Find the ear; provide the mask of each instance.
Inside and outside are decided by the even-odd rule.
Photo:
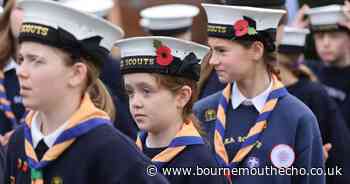
[[[259,41],[255,41],[255,43],[254,41],[250,48],[250,55],[251,55],[253,60],[256,61],[257,61],[261,60],[264,54],[264,48],[265,50],[263,43]]]
[[[69,86],[71,87],[75,87],[83,85],[86,80],[87,76],[87,72],[88,70],[87,65],[80,62],[76,63],[71,67],[71,74],[69,80]]]
[[[185,107],[188,102],[190,101],[192,94],[192,89],[188,86],[184,86],[177,92],[176,97],[176,106],[181,109]]]

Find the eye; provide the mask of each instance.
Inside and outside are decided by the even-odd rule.
[[[38,59],[31,62],[35,63],[33,64],[41,64],[45,63],[41,60]]]
[[[127,89],[125,90],[128,97],[131,98],[133,97],[134,93],[134,91],[130,89]]]
[[[23,63],[24,59],[22,55],[18,55],[17,60],[16,58],[16,62],[19,66],[20,65]]]
[[[220,53],[223,53],[227,51],[224,49],[218,49],[219,54]]]
[[[150,94],[151,92],[152,91],[148,88],[143,88],[143,94],[146,96]]]

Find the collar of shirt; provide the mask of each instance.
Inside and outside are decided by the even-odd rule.
[[[44,141],[49,148],[51,148],[54,144],[56,140],[62,133],[67,125],[67,121],[56,130],[50,134],[45,136],[44,136],[40,130],[39,125],[38,113],[37,113],[33,116],[31,130],[33,145],[35,149],[41,139],[44,139]]]
[[[5,72],[9,71],[13,69],[17,69],[18,68],[18,64],[16,63],[12,57],[9,59],[9,61],[6,65],[3,70]]]
[[[244,102],[250,102],[250,104],[254,105],[255,109],[260,113],[262,113],[265,103],[267,99],[272,88],[272,82],[270,82],[270,84],[268,88],[264,91],[258,95],[250,99],[246,98],[240,91],[238,87],[236,82],[233,83],[232,92],[232,96],[231,101],[233,109],[239,108],[237,107]]]

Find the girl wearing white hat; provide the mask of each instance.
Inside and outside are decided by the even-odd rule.
[[[167,183],[165,179],[160,175],[153,177],[145,175],[149,160],[141,154],[123,134],[113,128],[110,118],[113,114],[113,107],[109,102],[111,97],[98,77],[102,66],[111,49],[114,41],[122,37],[124,33],[121,29],[91,15],[86,14],[50,1],[27,0],[17,3],[24,13],[23,23],[20,30],[18,59],[19,67],[17,74],[20,82],[20,91],[25,107],[30,109],[23,125],[16,130],[10,140],[8,148],[7,165],[4,183],[38,184],[49,183],[104,183],[112,184],[121,183]]]
[[[227,178],[235,184],[252,183],[258,184],[277,183],[324,183],[324,176],[297,176],[278,174],[272,174],[268,171],[294,167],[300,169],[305,169],[309,171],[314,167],[323,169],[322,144],[316,119],[310,110],[296,98],[290,95],[279,80],[278,73],[275,68],[275,47],[274,43],[276,29],[281,18],[285,11],[259,8],[217,5],[203,4],[208,16],[208,24],[209,44],[213,51],[212,57],[209,62],[215,68],[220,80],[228,84],[225,89],[199,101],[195,105],[194,110],[198,118],[202,121],[216,156],[217,161],[221,166],[236,170],[240,168],[249,169],[250,174],[236,172]],[[263,173],[258,176],[253,173],[258,169]],[[215,111],[214,117],[208,115]]]

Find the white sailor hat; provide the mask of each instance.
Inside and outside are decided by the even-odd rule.
[[[282,10],[259,8],[240,6],[232,6],[209,4],[202,4],[207,14],[208,18],[208,35],[212,37],[227,38],[225,39],[234,40],[240,39],[245,40],[259,40],[263,41],[268,50],[274,50],[275,32],[281,18],[286,12],[285,10]]]
[[[303,52],[305,44],[307,34],[308,34],[311,32],[307,29],[302,29],[300,28],[288,27],[287,26],[283,28],[283,33],[281,41],[278,44],[278,52],[285,53],[299,53]]]
[[[97,16],[102,17],[107,16],[111,9],[113,8],[114,4],[113,0],[57,0],[60,2],[62,1],[62,4],[67,6],[84,12],[93,14]]]
[[[140,24],[145,30],[153,35],[162,36],[176,35],[177,34],[183,33],[190,29],[192,25],[193,18],[199,14],[199,10],[196,6],[184,4],[169,4],[165,5],[154,6],[144,9],[140,12],[141,17]]]
[[[49,1],[26,0],[18,3],[18,7],[23,9],[24,13],[22,26],[20,31],[19,40],[20,42],[27,41],[34,41],[60,48],[65,49],[69,52],[74,55],[81,53],[85,56],[92,57],[100,61],[106,58],[101,58],[110,52],[115,41],[123,37],[124,33],[122,29],[104,20],[90,14],[84,13],[55,2]]]
[[[37,0],[40,1],[51,1],[55,2],[60,3],[71,8],[87,13],[89,13],[95,15],[99,17],[103,17],[108,15],[109,11],[113,8],[114,4],[113,0]],[[28,1],[26,0],[17,0],[17,3],[25,1]]]
[[[328,31],[340,29],[347,29],[342,26],[341,26],[337,23],[347,19],[343,12],[343,6],[334,4],[332,5],[324,6],[320,7],[312,8],[305,13],[309,16],[311,21],[312,31]]]
[[[200,64],[202,59],[206,56],[210,49],[209,47],[193,42],[170,37],[156,36],[149,36],[145,37],[139,37],[121,40],[117,41],[115,44],[116,47],[120,48],[122,60],[121,61],[121,70],[122,74],[133,73],[157,73],[182,77],[188,78],[194,80],[198,80],[200,72]]]

